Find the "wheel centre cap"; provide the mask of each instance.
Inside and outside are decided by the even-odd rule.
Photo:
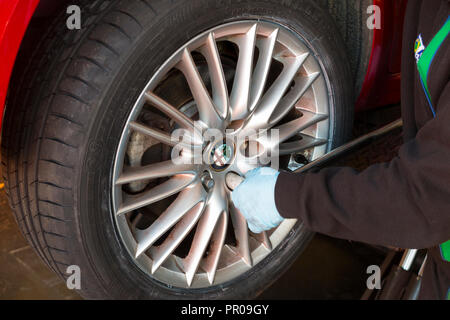
[[[224,141],[218,143],[211,149],[210,158],[210,166],[216,171],[222,171],[228,168],[233,158],[234,154],[234,146],[231,144]]]

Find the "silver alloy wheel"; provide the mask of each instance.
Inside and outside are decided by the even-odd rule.
[[[218,26],[201,34],[176,51],[160,68],[148,83],[133,108],[122,135],[117,152],[113,175],[113,201],[114,217],[121,239],[138,267],[153,278],[167,285],[183,288],[203,288],[230,281],[249,270],[268,255],[286,237],[297,221],[287,219],[277,228],[261,234],[253,234],[248,230],[246,221],[230,201],[231,191],[226,187],[225,176],[229,171],[242,175],[261,164],[252,162],[249,156],[239,157],[235,156],[244,147],[222,141],[211,144],[200,135],[200,130],[219,129],[227,138],[255,130],[278,129],[279,143],[257,136],[254,140],[264,148],[272,151],[279,150],[279,155],[288,159],[287,169],[294,169],[300,166],[295,155],[301,154],[310,161],[325,154],[331,147],[332,117],[326,74],[312,50],[298,34],[279,24],[259,20],[234,22]],[[179,156],[185,160],[195,158],[192,148],[211,158],[211,163],[180,163],[170,160],[142,164],[144,153],[156,145],[175,147],[178,143],[170,137],[174,130],[179,128],[190,143],[182,146]],[[159,85],[174,75],[174,71],[183,75],[192,97],[179,107],[155,94]],[[233,45],[237,50],[230,92],[221,51],[224,43]],[[156,128],[142,121],[142,114],[150,105],[153,111],[170,120],[171,128]],[[166,205],[157,217],[142,227],[138,227],[138,222],[146,216],[136,211],[165,201]],[[205,61],[207,77],[200,72],[199,53]],[[228,228],[232,228],[235,241],[228,244]],[[177,249],[183,245],[188,248],[184,256],[177,255]],[[272,72],[277,64],[280,70]],[[219,158],[225,153],[229,155],[224,158]],[[199,120],[194,124],[195,116]],[[231,134],[229,128],[235,129]]]

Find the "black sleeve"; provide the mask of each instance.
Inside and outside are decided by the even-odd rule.
[[[437,104],[437,116],[425,124],[414,138],[402,146],[397,157],[388,163],[374,165],[361,172],[348,168],[328,168],[315,173],[295,174],[281,173],[277,182],[275,192],[276,205],[281,215],[286,218],[300,218],[308,228],[331,236],[381,245],[388,245],[406,248],[429,248],[450,239],[450,83],[446,84]]]

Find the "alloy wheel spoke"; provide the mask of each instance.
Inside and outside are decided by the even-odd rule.
[[[213,33],[210,33],[207,38],[206,43],[200,50],[200,51],[205,57],[208,64],[211,79],[213,99],[216,109],[220,116],[224,119],[226,119],[230,110],[229,109],[229,98],[227,86],[222,64],[217,47],[215,39]]]
[[[117,211],[117,215],[121,215],[146,206],[156,202],[162,200],[179,192],[187,187],[194,182],[196,176],[191,174],[184,174],[175,176],[155,187],[147,191],[137,195],[124,195],[123,202]]]
[[[150,249],[152,258],[153,259],[152,270],[151,269],[152,274],[157,271],[157,270],[167,259],[186,237],[196,224],[200,217],[204,207],[204,202],[201,202],[188,211],[182,219],[175,225],[173,229],[165,240],[161,245],[157,247],[153,247]]]
[[[134,121],[129,123],[129,125],[131,129],[142,134],[149,136],[158,141],[169,146],[175,146],[180,144],[181,143],[175,140],[168,134],[167,133],[160,130],[149,127],[146,125]],[[185,145],[186,149],[191,147],[189,145]]]
[[[195,174],[194,166],[191,164],[176,164],[173,160],[166,161],[139,167],[129,167],[131,166],[124,167],[122,174],[119,177],[116,182],[117,185],[127,184],[128,183],[145,180],[158,178],[167,177],[179,174]]]
[[[302,110],[303,116],[301,117],[281,125],[275,128],[278,132],[278,139],[272,139],[268,142],[262,143],[268,147],[272,150],[280,144],[284,142],[297,134],[302,131],[310,127],[315,124],[328,118],[328,116],[326,115],[314,113],[310,111]],[[263,140],[268,138],[263,136]]]
[[[268,234],[265,230],[264,232],[258,234],[254,234],[254,238],[260,242],[268,251],[271,251],[272,249],[272,243]]]
[[[328,143],[329,142],[325,139],[321,139],[312,137],[304,134],[300,134],[301,138],[301,140],[290,142],[283,143],[279,145],[279,156],[294,154],[314,147],[323,145]]]
[[[135,256],[137,258],[149,248],[156,241],[169,230],[187,213],[199,203],[203,202],[206,196],[203,188],[200,183],[196,183],[195,185],[182,191],[172,203],[158,218],[151,226],[144,230],[136,230],[136,234],[137,246]]]
[[[282,72],[262,98],[260,102],[256,107],[255,111],[246,125],[246,127],[253,130],[266,129],[270,126],[269,121],[272,115],[277,108],[281,100],[291,84],[299,69],[308,56],[308,52],[299,56],[283,58],[284,62],[284,67]]]
[[[279,122],[288,112],[294,108],[296,104],[301,98],[304,94],[314,83],[316,79],[320,76],[319,71],[308,76],[297,77],[295,80],[295,86],[283,97],[278,106],[274,111],[271,116],[268,122],[270,127]]]
[[[200,120],[205,123],[208,127],[217,128],[221,127],[223,120],[219,115],[213,102],[196,66],[191,54],[186,48],[182,54],[181,60],[178,64],[177,67],[184,75],[187,81],[199,112]]]
[[[255,23],[248,31],[245,35],[236,36],[232,40],[239,46],[239,55],[235,75],[233,86],[230,98],[232,113],[232,120],[241,120],[249,114],[249,106],[250,92],[252,73],[253,61],[256,39],[256,32],[257,26]]]
[[[261,38],[257,40],[257,45],[260,53],[258,59],[252,78],[251,96],[250,111],[251,111],[255,108],[261,97],[266,84],[270,68],[272,62],[274,49],[278,35],[279,29],[277,28],[266,38]]]
[[[216,186],[211,194],[204,212],[197,225],[197,227],[189,253],[183,261],[184,270],[186,274],[186,279],[188,286],[191,286],[195,275],[197,271],[203,256],[207,248],[216,225],[221,215],[227,212],[226,204],[224,200],[226,196],[224,190],[221,186]]]
[[[228,223],[228,216],[227,212],[222,212],[221,216],[220,216],[210,240],[208,255],[201,263],[201,268],[206,271],[210,285],[214,283],[215,276],[217,269],[218,264],[224,245]]]
[[[149,136],[158,141],[168,146],[175,147],[192,151],[197,148],[202,148],[202,142],[199,134],[187,134],[183,131],[178,132],[177,131],[178,135],[172,135],[172,136],[165,132],[134,121],[131,121],[129,125],[131,129],[142,134]]]
[[[245,218],[236,207],[232,204],[230,204],[230,214],[234,229],[234,231],[237,243],[236,249],[238,253],[242,258],[245,263],[249,266],[252,266],[253,263],[250,251],[249,238],[249,232],[247,222]]]
[[[166,101],[156,95],[152,92],[146,92],[145,97],[148,103],[149,103],[168,116],[173,120],[181,127],[186,129],[192,132],[195,130],[194,121],[181,112]]]

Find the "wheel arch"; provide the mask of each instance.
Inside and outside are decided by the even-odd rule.
[[[0,112],[2,118],[3,114],[8,87],[10,78],[20,45],[24,36],[25,32],[39,2],[39,0],[13,0],[9,1],[4,1],[0,2],[0,61],[2,61],[2,70],[0,73]]]
[[[9,0],[0,2],[0,61],[2,61],[2,68],[0,74],[0,130],[2,126],[4,113],[7,102],[8,89],[13,75],[16,71],[16,67],[19,59],[27,49],[31,47],[36,41],[36,36],[28,36],[31,23],[37,19],[41,24],[45,18],[51,17],[54,13],[65,5],[71,0]]]

